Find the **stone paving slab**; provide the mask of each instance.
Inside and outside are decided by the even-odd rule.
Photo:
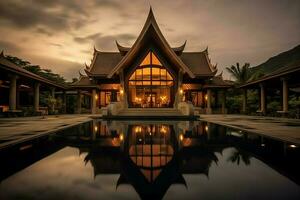
[[[219,115],[200,115],[200,120],[202,120],[222,125],[229,127],[234,128],[240,129],[247,132],[254,133],[267,136],[278,140],[282,140],[300,145],[300,119],[277,118],[269,117],[256,116],[236,115]]]
[[[92,120],[90,115],[62,115],[50,116],[51,115],[43,117],[34,117],[12,118],[0,118],[0,149],[5,148],[12,145],[26,141],[60,130],[86,122]]]

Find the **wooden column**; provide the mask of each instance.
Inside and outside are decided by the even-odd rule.
[[[282,79],[282,110],[284,113],[288,112],[288,83],[286,78],[282,78],[281,81]]]
[[[207,114],[212,114],[211,103],[211,89],[207,89],[207,107],[206,111],[207,109]]]
[[[224,89],[222,92],[221,90],[221,100],[222,98],[221,103],[221,112],[222,114],[226,114],[226,94]]]
[[[265,87],[263,83],[260,83],[260,112],[264,114],[266,113],[266,101],[265,97],[266,99],[265,91]]]
[[[112,90],[111,95],[111,102],[117,102],[117,91],[116,90]]]
[[[66,92],[64,89],[62,98],[63,104],[63,113],[65,114],[68,112],[66,111],[67,105],[67,99]]]
[[[125,108],[128,108],[128,93],[129,89],[125,84],[124,74],[123,70],[119,73],[120,79],[121,90],[123,90],[123,95],[121,92],[120,95],[120,101],[122,101],[124,105]]]
[[[16,110],[16,106],[17,90],[17,76],[15,75],[11,75],[10,78],[9,96],[9,109],[12,111]]]
[[[55,88],[53,87],[49,90],[51,90],[51,96],[54,100],[55,98]],[[54,102],[51,106],[51,111],[54,112],[55,110],[55,106]]]
[[[82,95],[80,90],[78,90],[77,93],[77,108],[76,112],[77,114],[81,114],[81,105],[82,101],[81,103],[82,99]]]
[[[242,113],[246,113],[247,107],[247,89],[245,88],[243,89],[242,102]]]
[[[182,95],[180,91],[182,90],[181,86],[182,86],[183,73],[181,69],[180,69],[178,73],[177,82],[177,91],[175,95],[174,103],[174,107],[176,107],[177,109],[178,103],[182,101]]]
[[[34,85],[34,109],[35,111],[39,111],[39,104],[40,88],[40,83],[38,82],[37,81]]]
[[[91,112],[92,114],[96,114],[96,100],[97,96],[96,98],[97,92],[96,94],[96,89],[94,89],[92,90],[91,99]]]

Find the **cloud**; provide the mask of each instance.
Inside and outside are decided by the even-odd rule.
[[[74,41],[81,44],[84,43],[85,43],[96,40],[98,38],[103,34],[99,33],[94,33],[96,34],[91,34],[87,36],[83,37],[74,37]]]
[[[115,39],[125,46],[131,46],[136,39],[142,28],[149,10],[149,5],[148,1],[130,0],[91,0],[87,1],[77,0],[0,0],[0,50],[4,48],[9,54],[28,57],[39,56],[36,63],[48,65],[49,57],[56,60],[50,62],[52,69],[56,69],[68,77],[75,71],[76,76],[80,63],[89,62],[93,55],[93,45],[104,51],[117,51]],[[213,63],[217,62],[220,69],[240,61],[249,61],[251,65],[255,65],[282,51],[288,50],[300,43],[300,1],[265,0],[241,1],[226,0],[222,1],[201,1],[197,0],[159,1],[150,0],[155,16],[164,35],[171,46],[179,46],[187,39],[186,51],[200,51],[209,46],[209,52]]]
[[[115,42],[116,40],[121,42],[121,44],[128,45],[134,40],[138,37],[133,34],[118,34],[114,35],[109,35],[100,37],[95,40],[95,46],[100,49],[103,50],[109,51],[116,50],[116,46]]]
[[[36,32],[50,35],[54,32],[59,32],[69,30],[73,28],[78,28],[84,25],[88,20],[87,16],[81,6],[77,4],[73,3],[66,3],[69,2],[74,2],[72,1],[57,1],[59,0],[51,1],[41,1],[35,0],[30,2],[24,1],[10,0],[12,1],[0,1],[0,21],[4,22],[16,28],[23,29],[28,29],[32,28],[37,27]],[[76,13],[76,18],[73,17]],[[57,4],[62,3],[64,4]]]
[[[12,52],[17,53],[21,51],[19,50],[21,50],[19,46],[11,42],[5,41],[0,41],[0,51],[4,51],[4,53],[8,52],[10,53]]]

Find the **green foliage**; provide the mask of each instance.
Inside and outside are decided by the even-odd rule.
[[[232,65],[231,67],[227,67],[226,69],[234,78],[237,85],[246,83],[247,82],[255,80],[263,76],[264,76],[264,74],[262,70],[253,70],[253,68],[250,68],[250,64],[249,63],[245,63],[241,68],[239,63],[236,63],[236,66]]]
[[[235,81],[237,84],[241,84],[245,83],[251,78],[252,74],[249,63],[245,63],[241,68],[239,63],[236,63],[236,66],[232,65],[231,67],[227,67],[226,70],[234,77]]]
[[[289,114],[291,117],[299,119],[300,117],[300,98],[297,96],[292,96],[292,98],[290,98],[289,103]]]
[[[23,60],[17,57],[7,55],[6,58],[17,65],[29,71],[47,79],[57,83],[65,84],[66,82],[67,81],[63,77],[58,74],[52,72],[52,70],[48,69],[43,69],[38,65],[32,65],[29,61]]]
[[[278,112],[277,111],[281,110],[281,102],[275,101],[270,101],[272,102],[268,102],[267,105],[267,109],[269,113],[273,113],[274,115]]]

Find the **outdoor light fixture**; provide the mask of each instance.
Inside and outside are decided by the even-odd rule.
[[[98,95],[96,93],[95,98],[97,101],[98,99]]]
[[[124,137],[122,133],[119,135],[120,142],[121,141],[123,141]]]
[[[260,145],[263,147],[265,147],[265,144],[263,143]]]
[[[208,98],[208,95],[205,95],[205,99],[207,102]]]
[[[98,127],[96,125],[94,128],[95,132],[99,131],[98,130]]]
[[[183,90],[181,88],[180,90],[180,94],[182,95],[183,94]]]
[[[142,131],[142,127],[140,126],[136,126],[135,129],[135,133],[140,133]]]
[[[297,146],[293,144],[288,146],[291,148],[296,148]]]
[[[120,94],[123,95],[124,91],[121,87],[120,92]]]
[[[180,134],[180,138],[179,136],[180,141],[183,141],[184,137],[183,138],[183,134]]]
[[[167,132],[166,127],[162,126],[160,130],[161,133],[166,133]]]
[[[208,126],[206,124],[205,129],[206,133],[208,130]]]

